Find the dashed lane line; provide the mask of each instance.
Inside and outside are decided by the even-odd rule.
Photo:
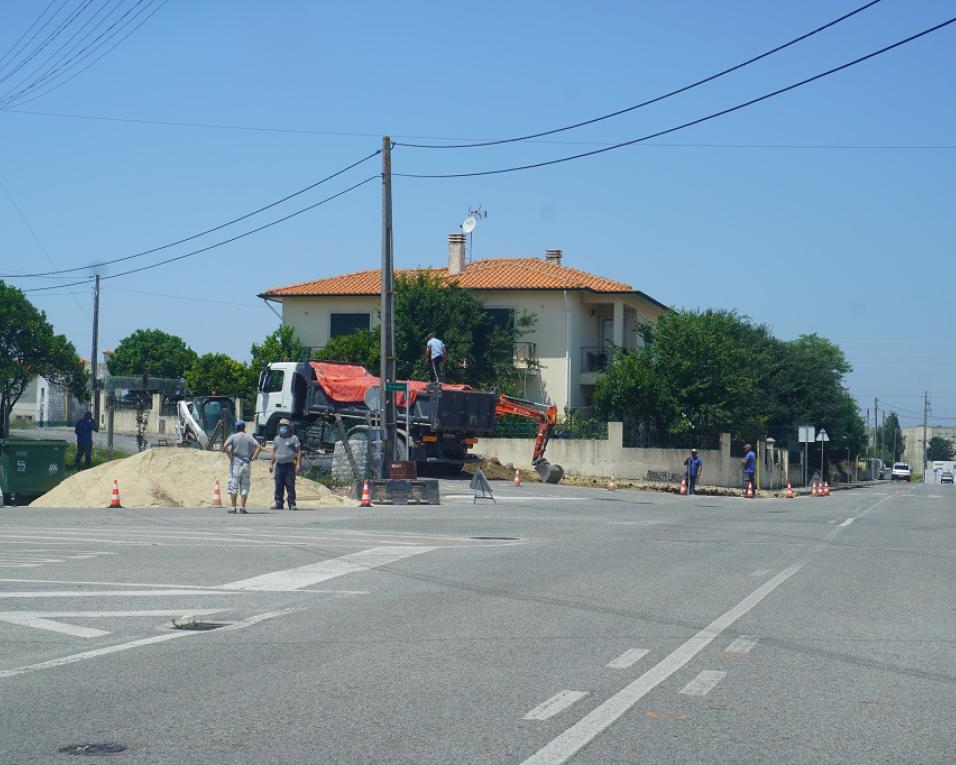
[[[626,651],[606,665],[608,668],[621,669],[626,669],[632,666],[643,657],[649,653],[649,649],[637,648],[633,648]]]
[[[523,719],[530,720],[547,720],[563,711],[589,694],[585,691],[563,690],[557,693],[524,715]]]
[[[758,638],[754,636],[740,636],[731,642],[721,653],[724,655],[739,655],[748,654],[758,642]]]
[[[723,671],[703,670],[692,681],[679,691],[680,694],[692,696],[704,696],[708,694],[727,673]]]

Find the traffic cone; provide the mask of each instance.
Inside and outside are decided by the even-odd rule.
[[[369,482],[366,479],[363,484],[362,496],[361,497],[360,507],[372,507],[370,496]]]
[[[616,491],[616,482],[613,474],[612,474],[608,483],[607,490],[612,492]]]
[[[218,479],[214,483],[211,507],[222,508],[222,501],[220,483]]]
[[[521,483],[520,472],[516,468],[514,476],[513,483],[515,487],[520,487]]]
[[[748,481],[745,497],[748,498],[753,498],[754,494],[753,481]]]
[[[107,508],[121,508],[124,506],[121,505],[119,492],[118,485],[118,481],[114,479],[112,488],[111,501]]]
[[[811,485],[811,496],[816,497],[817,495],[817,485],[814,481]]]
[[[829,484],[828,482],[824,482],[823,492],[823,496],[830,496],[830,489]]]
[[[794,498],[795,496],[792,486],[791,482],[788,481],[786,492],[786,498]]]

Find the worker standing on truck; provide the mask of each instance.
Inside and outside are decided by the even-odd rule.
[[[436,337],[435,333],[429,333],[427,340],[425,352],[425,360],[429,367],[432,382],[436,382],[440,383],[444,381],[444,368],[446,361],[446,349],[444,343]]]
[[[295,479],[301,460],[301,445],[297,436],[293,434],[290,421],[285,418],[279,420],[278,432],[275,436],[269,470],[274,473],[275,487],[274,505],[272,509],[283,510],[284,493],[287,495],[289,510],[296,511],[296,502]]]
[[[237,499],[241,494],[241,504],[238,508],[238,512],[245,514],[247,500],[251,484],[251,464],[257,457],[261,449],[259,443],[251,436],[245,433],[246,423],[240,419],[235,422],[235,432],[226,439],[222,450],[230,460],[230,469],[228,487],[232,508],[227,512],[232,513],[237,513]]]

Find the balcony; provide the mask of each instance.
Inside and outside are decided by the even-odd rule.
[[[513,344],[513,363],[516,369],[533,370],[538,368],[538,360],[536,347],[536,343],[528,341],[520,341]]]
[[[614,358],[609,347],[595,346],[580,347],[580,364],[579,385],[595,385]]]

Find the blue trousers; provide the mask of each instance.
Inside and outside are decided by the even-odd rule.
[[[296,506],[296,493],[295,488],[296,466],[294,462],[289,463],[276,463],[274,467],[275,493],[274,498],[276,507],[282,507],[284,500],[284,493],[287,494],[289,508]]]

